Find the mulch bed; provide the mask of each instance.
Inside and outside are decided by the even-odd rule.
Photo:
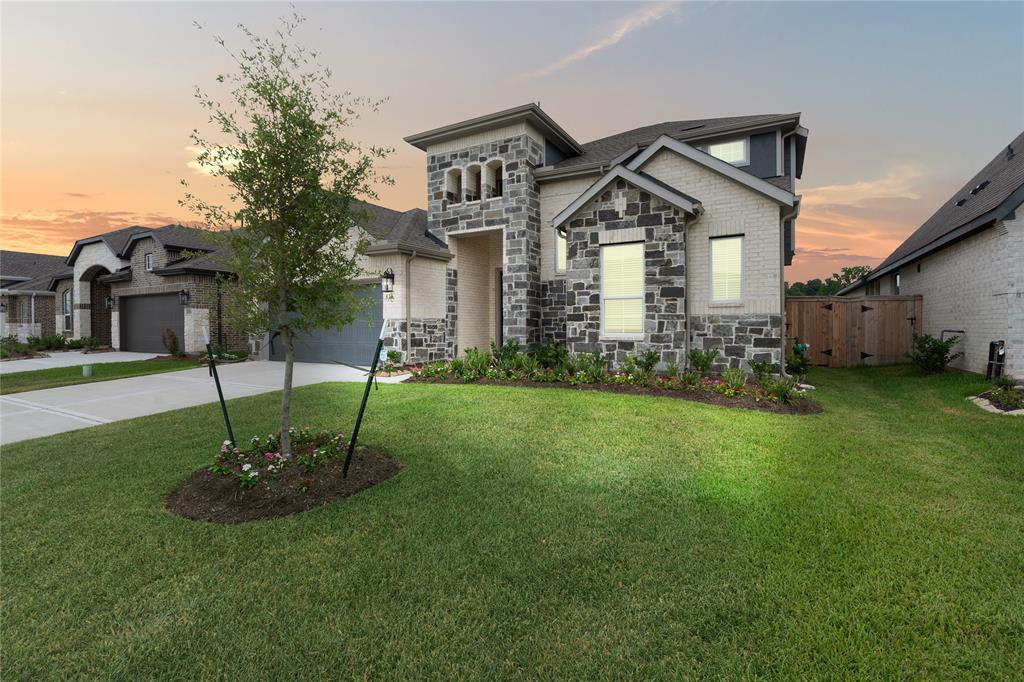
[[[290,466],[269,485],[259,484],[246,490],[240,487],[236,478],[210,472],[207,468],[200,469],[167,497],[165,508],[176,515],[193,520],[225,524],[234,524],[294,515],[354,495],[398,474],[404,465],[382,451],[359,447],[352,461],[347,479],[342,478],[343,457],[337,457],[308,475],[302,466]],[[304,478],[313,478],[308,490],[303,492]]]
[[[1007,405],[998,401],[998,400],[994,398],[994,391],[987,391],[978,395],[978,397],[988,400],[991,405],[1004,412],[1009,412],[1023,409],[1018,405]]]
[[[508,386],[532,388],[557,388],[608,392],[613,393],[662,397],[671,398],[728,407],[736,407],[774,413],[797,415],[816,414],[822,412],[821,406],[805,398],[800,398],[790,405],[778,402],[756,401],[752,396],[731,397],[708,391],[698,391],[672,390],[632,385],[586,384],[571,385],[567,383],[511,380],[480,379],[467,384]],[[402,383],[461,384],[468,383],[456,378],[412,377]]]

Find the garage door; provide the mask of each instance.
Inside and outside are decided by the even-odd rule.
[[[379,285],[363,286],[360,296],[370,300],[367,307],[353,323],[339,330],[335,329],[317,330],[297,336],[295,340],[295,361],[306,362],[339,363],[361,366],[368,366],[375,350],[383,319],[382,296]],[[284,350],[279,337],[273,341],[271,359],[284,361]]]
[[[141,352],[167,353],[164,343],[164,330],[170,328],[177,337],[179,350],[184,350],[184,308],[178,301],[178,293],[156,295],[125,297],[119,298],[119,324],[122,330],[122,350]]]

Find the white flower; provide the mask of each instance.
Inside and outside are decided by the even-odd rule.
[[[247,463],[242,466],[242,470],[245,471],[249,471],[252,467],[252,465],[248,463]]]
[[[249,472],[249,477],[257,477],[259,472],[254,470]]]
[[[223,446],[227,446],[231,445],[231,441],[230,440],[227,440],[223,441]]]

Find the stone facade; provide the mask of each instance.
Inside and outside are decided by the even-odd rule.
[[[540,264],[540,210],[539,189],[531,170],[544,162],[544,144],[526,133],[428,155],[428,230],[446,243],[449,236],[473,231],[500,228],[503,232],[503,338],[518,340],[525,345],[538,342],[540,338],[541,303]],[[480,172],[482,197],[475,200],[474,185],[466,185],[474,172]],[[487,192],[496,193],[500,173],[501,196],[488,196]],[[460,178],[458,187],[451,180],[453,174]],[[487,182],[489,172],[494,174],[493,181]]]
[[[447,357],[452,358],[456,357],[459,349],[456,332],[457,327],[458,293],[458,270],[453,268],[446,268],[446,315],[445,319],[446,349]]]
[[[397,350],[401,352],[405,363],[420,363],[441,360],[449,357],[447,341],[446,321],[442,319],[412,319],[409,326],[411,332],[409,356],[405,351],[406,327],[405,320],[387,319],[385,323],[385,329],[384,348],[388,350]]]
[[[541,342],[547,344],[564,344],[566,340],[566,283],[564,279],[556,279],[541,282]]]
[[[631,352],[655,350],[663,363],[684,361],[685,347],[686,246],[685,223],[678,209],[619,179],[614,189],[607,190],[576,213],[567,227],[566,338],[570,350],[577,353],[597,351],[617,365]],[[600,257],[602,245],[644,242],[644,332],[630,338],[614,338],[603,334],[601,327]]]
[[[690,323],[692,339],[691,347],[697,349],[718,349],[719,353],[714,362],[714,369],[719,372],[729,367],[745,366],[743,361],[769,361],[779,366],[782,359],[782,315],[747,314],[743,315],[691,315]]]

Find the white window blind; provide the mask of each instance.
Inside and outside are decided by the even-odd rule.
[[[712,301],[737,301],[741,299],[742,273],[742,237],[715,238],[711,240],[711,277]]]
[[[643,333],[644,297],[644,245],[640,243],[623,244],[603,246],[601,250],[601,273],[602,317],[603,333],[610,335],[634,335]]]
[[[709,154],[729,163],[736,165],[744,165],[748,163],[748,138],[709,145],[708,150]]]
[[[563,273],[566,269],[567,263],[567,242],[566,238],[556,231],[555,236],[556,260],[556,270]]]

